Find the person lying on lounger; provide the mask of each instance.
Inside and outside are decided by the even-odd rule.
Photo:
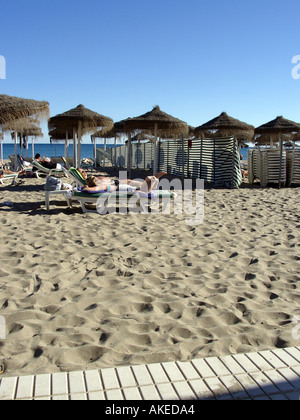
[[[152,190],[157,188],[159,180],[162,176],[168,174],[165,172],[160,172],[153,176],[147,176],[144,181],[133,180],[129,179],[115,180],[109,177],[101,176],[97,177],[93,176],[88,177],[86,173],[81,168],[80,172],[83,176],[86,181],[87,186],[83,187],[83,191],[91,192],[102,191],[112,192],[115,191],[131,191],[140,190],[141,192],[148,193]]]
[[[35,160],[41,165],[46,168],[51,170],[52,169],[61,169],[61,165],[59,164],[57,164],[51,161],[51,159],[46,157],[47,158],[41,158],[40,154],[36,154],[35,156]],[[39,169],[35,168],[34,167],[33,171],[37,171]]]
[[[25,170],[20,170],[22,171],[15,172],[8,170],[4,169],[0,169],[0,178],[3,178],[5,174],[6,175],[16,175],[20,176],[24,174],[25,172]]]

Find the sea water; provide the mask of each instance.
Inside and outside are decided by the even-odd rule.
[[[34,146],[34,154],[39,153],[43,157],[59,157],[64,156],[64,143],[49,144],[51,143],[36,143]],[[87,144],[83,143],[81,146],[81,154],[82,158],[90,158],[94,156],[94,144]],[[9,155],[14,155],[14,143],[3,143],[3,159],[9,159]],[[243,157],[243,160],[247,160],[247,152],[248,148],[242,148],[241,153]],[[71,143],[69,146],[69,156],[73,156],[73,146]],[[29,144],[28,151],[28,157],[32,157],[32,151],[31,144]],[[18,144],[18,154],[22,155],[21,147]],[[104,144],[98,144],[96,148],[104,148]],[[114,147],[114,144],[107,144],[106,146],[107,148]],[[26,158],[26,151],[27,150],[23,149],[23,155]]]
[[[64,143],[49,144],[51,143],[35,143],[34,146],[34,154],[38,153],[43,157],[60,157],[65,155],[64,147]],[[84,144],[84,142],[81,146],[81,158],[93,158],[94,154],[94,144]],[[9,159],[9,155],[14,155],[14,143],[3,143],[3,159]],[[29,143],[28,148],[28,157],[32,157],[32,150],[31,143]],[[73,156],[73,146],[71,143],[69,146],[69,156]],[[19,145],[18,146],[17,153],[22,155],[22,151]],[[104,144],[98,144],[96,148],[104,148]],[[27,153],[26,149],[23,149],[23,157],[27,157],[26,153]],[[108,148],[113,147],[113,145],[107,144],[106,146],[108,150]]]

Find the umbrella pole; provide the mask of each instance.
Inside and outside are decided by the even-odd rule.
[[[157,131],[158,127],[157,123],[155,123],[154,130],[154,159],[153,170],[153,174],[154,176],[157,172]]]
[[[3,140],[1,136],[0,140],[1,144],[1,165],[3,165]]]
[[[131,176],[131,134],[129,131],[128,136],[128,149],[127,153],[128,151],[127,158],[127,167],[128,177],[130,180]]]
[[[77,163],[77,148],[76,135],[76,131],[77,130],[73,129],[73,166],[76,167]]]
[[[115,135],[114,142],[114,167],[116,170],[116,137]]]
[[[93,137],[94,151],[94,166],[96,169],[97,165],[97,161],[96,163],[97,157],[97,152],[96,148],[97,150],[96,143],[96,137]]]
[[[78,161],[77,166],[80,167],[81,159],[81,149],[82,133],[82,121],[79,121],[78,124],[78,158],[77,156]]]
[[[68,156],[68,131],[66,131],[65,144],[64,156],[66,160]]]
[[[181,137],[181,141],[182,153],[182,185],[184,185],[185,173],[184,156],[184,136],[182,133]]]
[[[23,134],[24,133],[20,132],[20,141],[21,155],[23,159]]]
[[[1,165],[3,165],[3,133],[1,129],[0,135],[1,149]]]
[[[104,145],[103,160],[103,166],[105,169],[106,165],[106,144],[107,140],[108,139],[104,138]]]
[[[34,137],[32,137],[32,159],[34,159]]]
[[[281,187],[282,176],[283,156],[283,135],[280,140],[280,160],[279,177],[279,190]]]
[[[26,136],[26,158],[28,158],[28,142],[29,136]]]
[[[17,170],[16,164],[17,160],[17,138],[18,134],[15,130],[14,134],[14,138],[15,142],[14,147],[15,161],[14,166],[14,170]]]

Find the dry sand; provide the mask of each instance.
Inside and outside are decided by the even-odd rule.
[[[12,187],[0,187],[1,258],[0,275],[0,314],[6,321],[7,338],[0,341],[0,361],[5,359],[6,372],[1,376],[9,376],[77,370],[199,358],[299,345],[300,341],[293,338],[293,318],[300,315],[300,245],[299,188],[285,189],[250,187],[245,185],[239,190],[218,189],[205,191],[205,220],[200,226],[188,226],[184,215],[142,214],[83,214],[78,206],[73,210],[67,210],[60,197],[55,197],[49,213],[45,211],[43,190],[44,180],[27,179],[24,185]],[[13,207],[4,206],[5,201],[12,201]]]

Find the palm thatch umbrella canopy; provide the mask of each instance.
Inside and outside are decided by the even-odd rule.
[[[264,142],[264,139],[269,138],[270,143],[277,138],[277,142],[280,142],[280,159],[279,182],[279,188],[281,185],[282,161],[283,159],[283,146],[284,140],[289,136],[292,140],[296,134],[300,132],[300,124],[286,119],[280,116],[275,119],[267,123],[260,126],[255,129],[255,134],[261,135],[261,139],[259,138],[256,140],[259,142]]]
[[[21,143],[23,143],[22,139],[22,135],[25,136],[26,136],[26,154],[28,158],[28,137],[32,137],[31,142],[32,158],[34,158],[34,138],[37,137],[44,137],[43,133],[40,127],[36,126],[35,124],[31,124],[31,126],[24,128],[22,132],[20,132]],[[22,150],[22,156],[23,154],[23,148]]]
[[[41,109],[34,114],[33,113],[19,118],[10,120],[2,125],[2,131],[11,131],[14,139],[15,147],[14,155],[15,153],[15,162],[17,162],[17,139],[18,135],[20,136],[22,153],[23,153],[23,135],[27,137],[30,136],[34,137],[38,136],[42,138],[43,134],[39,126],[40,122],[37,117],[42,118],[48,116],[49,112],[49,108],[46,107],[46,109]],[[26,149],[28,152],[28,143],[26,143]],[[33,144],[33,139],[32,142],[32,152],[34,147]],[[32,102],[37,102],[36,100]]]
[[[157,130],[163,131],[164,130],[175,133],[179,136],[188,132],[188,127],[187,123],[176,118],[160,110],[160,106],[155,106],[152,111],[146,113],[140,116],[124,120],[124,127],[125,131],[133,131],[137,129],[150,130],[154,135],[155,129],[155,125],[157,125]]]
[[[141,131],[140,131],[131,138],[131,141],[137,142],[146,141],[153,141],[153,136],[149,130],[143,130]],[[159,136],[159,133],[158,134]]]
[[[181,135],[186,135],[189,131],[187,123],[176,118],[162,111],[159,106],[155,106],[152,110],[140,116],[128,119],[124,121],[124,131],[129,133],[129,137],[128,141],[129,147],[129,159],[131,156],[130,150],[131,148],[131,140],[130,133],[136,130],[149,130],[154,136],[154,165],[153,172],[156,173],[157,159],[157,139],[158,135],[163,136],[165,132],[169,137],[172,133],[173,137],[177,136],[177,138]]]
[[[232,117],[227,114],[226,112],[222,112],[219,116],[211,120],[200,126],[195,128],[195,135],[203,137],[204,136],[211,136],[211,131],[216,131],[213,133],[213,137],[234,136],[236,137],[238,141],[252,141],[254,134],[255,127]]]
[[[106,158],[105,153],[106,153],[106,149],[107,139],[111,139],[114,138],[115,159],[114,159],[116,162],[116,148],[117,138],[121,138],[121,136],[118,132],[117,126],[116,128],[115,125],[110,129],[104,128],[100,130],[99,130],[91,136],[91,140],[94,145],[94,155],[95,167],[97,164],[97,153],[96,148],[97,150],[96,139],[99,138],[104,139],[104,141],[103,166],[105,167]]]
[[[125,133],[124,128],[124,120],[114,123],[113,127],[109,129],[105,128],[102,129],[98,131],[91,136],[91,139],[94,144],[94,154],[95,166],[96,164],[96,138],[104,138],[105,140],[104,148],[106,148],[106,139],[110,139],[114,138],[114,165],[116,168],[116,159],[117,143],[117,139],[121,139],[121,135]],[[104,154],[104,166],[105,164],[105,152]]]
[[[125,126],[126,122],[131,118],[127,118],[127,119],[122,120],[114,123],[114,125],[113,130],[117,133],[122,134],[126,133],[125,128]]]
[[[39,123],[41,122],[37,119],[29,116],[27,117],[20,118],[18,119],[12,120],[2,125],[3,132],[4,131],[11,131],[22,132],[22,134],[24,130],[26,130],[38,127]]]
[[[24,129],[23,134],[27,136],[39,137],[43,137],[43,133],[40,127],[34,126],[27,128]]]
[[[300,140],[300,132],[298,133],[297,133],[293,135],[291,140],[294,142],[299,142]]]
[[[273,143],[279,143],[282,139],[288,141],[296,141],[297,138],[299,138],[300,128],[300,124],[286,119],[279,115],[277,118],[267,123],[260,126],[255,129],[255,140],[258,145],[269,145]]]
[[[49,119],[48,125],[49,131],[56,129],[63,130],[78,129],[78,123],[81,123],[81,130],[82,134],[84,134],[97,129],[99,127],[113,128],[113,120],[110,118],[97,113],[87,108],[82,105],[78,105],[77,107],[70,110],[64,113],[55,116]]]
[[[45,101],[39,101],[28,99],[19,98],[6,95],[0,95],[0,125],[6,124],[11,121],[29,116],[36,115],[39,117],[48,117],[49,113],[49,103]]]
[[[0,157],[1,161],[0,163],[2,166],[3,162],[3,133],[0,133]]]
[[[71,140],[73,139],[73,131],[71,130],[67,130],[65,131],[57,129],[54,129],[50,131],[49,132],[50,141],[54,141],[57,142],[62,141],[63,143],[66,139]]]
[[[104,129],[99,130],[93,134],[92,133],[92,137],[99,138],[109,138],[107,139],[114,138],[115,136],[119,137],[118,130],[117,132],[114,126],[113,128],[109,129],[104,128]]]
[[[57,129],[54,129],[49,132],[50,142],[51,143],[57,143],[64,142],[65,144],[64,153],[64,157],[67,158],[69,157],[69,140],[73,140],[73,130],[65,130],[65,131]]]
[[[277,137],[284,134],[292,134],[299,133],[300,129],[300,124],[286,119],[281,116],[278,116],[277,118],[267,123],[260,126],[255,129],[255,134],[264,135],[277,136]]]
[[[17,155],[16,144],[17,137],[19,136],[20,139],[21,151],[23,157],[23,146],[26,147],[26,154],[28,158],[28,137],[32,137],[31,147],[32,151],[32,159],[34,156],[34,137],[44,137],[43,133],[41,129],[37,124],[40,122],[29,117],[26,119],[22,119],[13,121],[9,123],[12,139],[14,136],[15,142],[15,156]],[[26,140],[24,143],[24,135]]]
[[[77,107],[70,110],[64,113],[55,116],[49,119],[48,124],[49,131],[56,129],[60,131],[64,131],[66,132],[71,130],[78,134],[78,144],[77,165],[80,166],[81,150],[81,136],[89,132],[94,131],[98,129],[98,127],[113,128],[113,120],[110,118],[97,113],[87,108],[82,105],[78,105]],[[76,160],[76,156],[74,154],[74,161]],[[74,152],[76,148],[74,143]]]

